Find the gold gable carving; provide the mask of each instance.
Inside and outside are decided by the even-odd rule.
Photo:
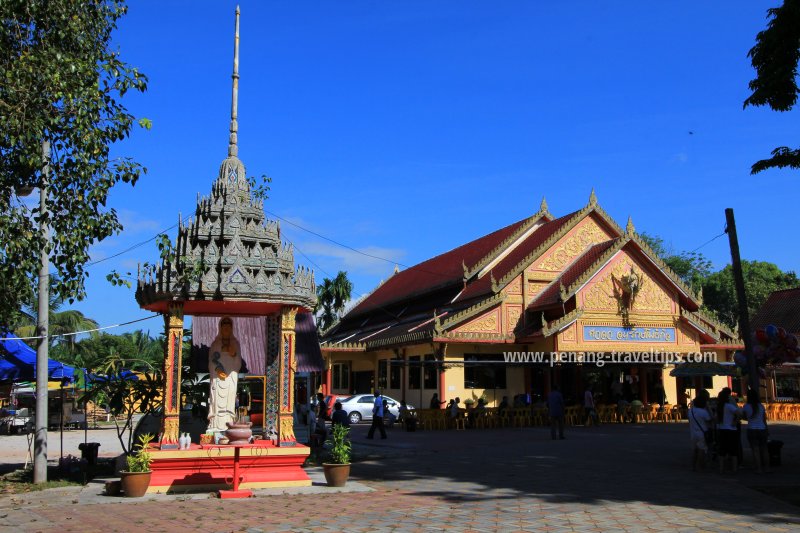
[[[614,295],[614,279],[618,280],[623,276],[628,274],[633,266],[632,260],[627,258],[618,262],[598,281],[585,293],[583,301],[585,309],[618,312],[618,303]],[[672,313],[672,298],[653,279],[648,276],[637,296],[630,311],[634,313],[651,312]]]
[[[464,325],[456,330],[457,333],[476,333],[481,332],[500,333],[500,318],[499,309],[495,309],[490,312]]]
[[[609,240],[609,236],[593,221],[589,219],[580,226],[560,244],[553,249],[538,265],[538,269],[549,271],[561,271],[570,262],[585,251],[589,246]]]
[[[528,283],[528,298],[531,299],[535,298],[540,292],[550,284],[550,282],[535,281],[529,280]]]
[[[522,294],[522,283],[520,277],[516,277],[506,286],[505,291],[508,294]]]
[[[562,341],[572,343],[576,343],[576,331],[577,327],[575,323],[563,331],[560,336]]]
[[[508,333],[512,333],[518,325],[519,320],[522,313],[522,305],[506,305],[507,331]]]

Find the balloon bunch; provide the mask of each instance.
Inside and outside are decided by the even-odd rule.
[[[795,335],[786,332],[784,328],[769,325],[764,328],[757,329],[754,334],[754,343],[753,351],[758,367],[762,368],[767,365],[779,365],[785,363],[800,362],[800,343]],[[733,357],[736,365],[746,370],[747,363],[744,353],[736,352]]]

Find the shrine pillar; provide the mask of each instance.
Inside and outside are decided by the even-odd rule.
[[[278,397],[279,412],[278,419],[278,445],[292,445],[297,441],[293,432],[294,378],[296,369],[295,356],[295,321],[298,308],[284,307],[281,311],[281,350],[279,368]]]
[[[164,315],[166,344],[165,345],[164,372],[164,382],[163,415],[162,419],[160,449],[177,449],[179,445],[181,385],[183,331],[183,302],[171,302],[168,306],[168,312]]]

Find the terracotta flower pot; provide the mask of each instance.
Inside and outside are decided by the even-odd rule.
[[[351,464],[345,464],[323,463],[323,472],[328,486],[339,487],[345,486],[349,476]]]
[[[121,487],[126,497],[140,497],[144,496],[149,486],[152,472],[129,472],[121,471]]]

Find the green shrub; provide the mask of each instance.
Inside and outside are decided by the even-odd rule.
[[[154,435],[150,434],[143,434],[139,436],[136,451],[127,456],[127,472],[139,473],[144,472],[149,472],[152,459],[151,455],[148,451],[150,442],[154,439]]]
[[[349,437],[350,428],[339,424],[334,424],[332,428],[332,446],[330,452],[330,462],[334,464],[350,464],[352,446]]]

